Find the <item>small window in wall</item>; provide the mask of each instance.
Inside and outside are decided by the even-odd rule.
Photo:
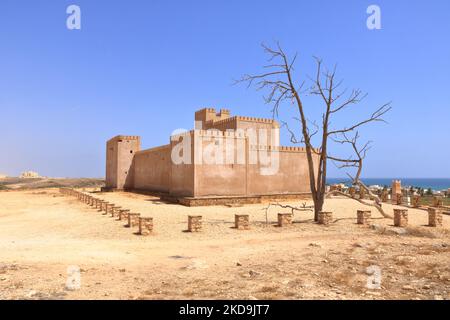
[[[133,150],[130,150],[130,153],[133,153]]]
[[[125,170],[125,174],[128,174],[127,170],[126,172]]]

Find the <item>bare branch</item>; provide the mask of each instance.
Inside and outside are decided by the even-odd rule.
[[[389,105],[392,103],[388,102],[390,103],[385,104],[374,112],[369,118],[358,123],[348,128],[346,128],[339,130],[329,131],[328,134],[329,136],[341,133],[346,133],[354,130],[361,126],[370,122],[387,122],[381,117],[393,108]]]
[[[285,209],[290,209],[292,214],[294,214],[294,211],[302,211],[300,212],[309,211],[314,211],[314,206],[307,206],[306,203],[301,203],[303,204],[299,207],[297,207],[289,205],[283,205],[279,203],[269,203],[269,205],[261,210],[265,210],[266,224],[267,226],[268,222],[268,212],[270,208],[274,206]]]

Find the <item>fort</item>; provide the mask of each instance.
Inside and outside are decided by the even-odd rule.
[[[119,135],[107,141],[106,160],[106,184],[105,191],[121,190],[158,195],[163,199],[190,206],[237,203],[259,203],[265,200],[303,198],[310,195],[309,174],[305,148],[299,147],[287,147],[279,145],[279,123],[274,120],[230,115],[230,111],[222,109],[218,112],[213,108],[206,108],[195,112],[195,129],[171,136],[168,144],[141,151],[141,140],[140,136]],[[314,161],[318,161],[318,156],[314,156]]]

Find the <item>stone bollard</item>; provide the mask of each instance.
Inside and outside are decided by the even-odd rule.
[[[416,208],[420,207],[420,196],[418,195],[414,195],[412,199],[412,205],[415,209]]]
[[[119,210],[118,220],[120,221],[121,220],[125,220],[125,219],[127,220],[128,219],[128,215],[130,211],[129,209],[123,209]]]
[[[402,205],[403,203],[403,195],[399,193],[400,194],[396,194],[396,204],[398,205]]]
[[[371,211],[369,210],[357,210],[357,224],[366,225],[370,223],[371,215]]]
[[[292,223],[293,218],[293,214],[291,213],[278,213],[278,225],[279,227],[283,227],[289,225],[293,224]]]
[[[100,210],[102,210],[103,206],[104,200],[98,199],[97,202],[96,208]]]
[[[433,207],[442,207],[443,205],[443,198],[440,196],[435,196],[433,199]]]
[[[433,208],[431,206],[428,210],[429,226],[432,227],[438,227],[442,226],[442,221],[443,219],[441,210],[437,208]]]
[[[235,214],[235,228],[239,230],[248,230],[249,228],[249,215],[243,215]]]
[[[127,227],[134,227],[139,225],[139,221],[140,215],[139,213],[129,213],[128,216],[128,222]]]
[[[329,225],[332,221],[332,212],[319,212],[318,215],[318,223],[324,225]]]
[[[360,199],[365,199],[366,197],[366,191],[365,189],[360,187],[359,192]]]
[[[408,223],[408,210],[406,209],[394,209],[394,226],[399,227],[407,227]]]
[[[118,216],[119,210],[122,208],[119,206],[113,206],[111,210],[111,217],[115,217],[117,213]]]
[[[354,187],[350,187],[349,189],[349,193],[352,198],[355,198],[356,192],[355,188]]]
[[[153,230],[153,218],[149,217],[140,217],[139,220],[139,234],[145,236],[151,234]]]
[[[383,190],[381,196],[381,201],[383,202],[387,202],[388,200],[388,192],[385,190]]]
[[[106,214],[111,213],[112,209],[115,205],[111,203],[107,203],[105,207],[105,214],[108,215]]]
[[[188,231],[191,232],[198,232],[202,230],[202,216],[193,216],[189,215],[188,218]]]
[[[102,212],[103,210],[102,215],[106,215],[107,213],[107,208],[109,204],[110,206],[110,203],[106,201],[103,201],[101,209]]]
[[[337,191],[341,191],[341,189],[340,185],[331,185],[330,188],[330,192]]]

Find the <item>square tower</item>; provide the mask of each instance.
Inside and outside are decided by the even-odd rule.
[[[218,121],[230,118],[230,111],[227,109],[222,109],[217,113],[215,108],[206,108],[196,111],[195,113],[195,129],[199,130],[202,129],[206,129],[206,123],[210,122],[215,123],[213,122]]]
[[[120,135],[111,139],[107,142],[106,163],[106,189],[125,189],[128,187],[132,187],[133,183],[133,161],[135,153],[140,150],[141,147],[140,136],[128,136]]]

